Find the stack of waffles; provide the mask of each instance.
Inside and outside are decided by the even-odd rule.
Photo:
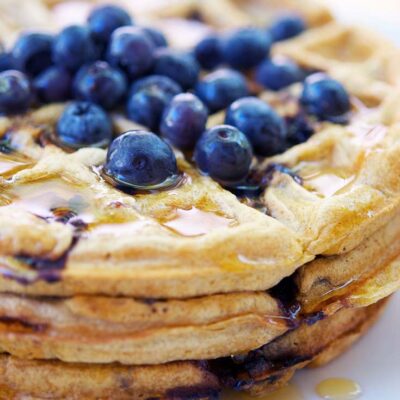
[[[344,351],[376,321],[390,296],[400,285],[400,51],[374,33],[336,23],[326,9],[311,1],[272,0],[200,1],[161,2],[139,14],[165,28],[172,44],[191,46],[194,34],[250,24],[265,26],[278,12],[295,11],[305,18],[311,28],[298,37],[273,46],[274,55],[290,57],[306,69],[325,71],[343,83],[352,95],[352,110],[348,124],[314,122],[315,135],[278,156],[257,160],[257,171],[267,182],[266,189],[256,197],[237,196],[202,174],[177,150],[176,154],[185,182],[167,191],[132,195],[121,192],[102,179],[99,171],[105,160],[106,150],[87,147],[71,153],[48,141],[64,105],[54,104],[35,109],[20,117],[0,118],[0,399],[215,399],[225,387],[260,395],[286,384],[298,368],[323,365]],[[254,91],[287,119],[297,116],[300,83],[278,92],[263,91],[254,84]],[[120,115],[113,114],[116,135],[138,126]],[[224,119],[223,112],[210,116],[210,126]],[[47,19],[52,13],[42,5]]]

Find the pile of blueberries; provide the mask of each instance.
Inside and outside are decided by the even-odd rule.
[[[248,177],[254,156],[270,156],[284,151],[288,146],[307,140],[313,132],[303,118],[290,123],[279,115],[265,102],[251,95],[246,78],[250,73],[259,85],[273,91],[278,91],[296,82],[304,82],[299,102],[303,114],[319,120],[337,121],[350,111],[350,98],[341,84],[321,73],[308,74],[291,60],[270,57],[270,50],[275,42],[296,36],[306,29],[306,23],[298,16],[288,15],[278,20],[267,29],[251,27],[240,28],[222,35],[212,35],[200,41],[193,50],[185,52],[170,48],[164,35],[153,27],[136,26],[126,11],[117,6],[107,5],[93,9],[85,26],[74,25],[66,27],[56,35],[32,32],[22,34],[9,52],[3,51],[0,55],[0,113],[4,115],[20,114],[39,104],[72,100],[61,115],[56,128],[57,139],[64,145],[73,149],[88,146],[109,147],[104,172],[121,184],[141,188],[163,187],[179,176],[176,159],[171,145],[194,155],[194,159],[199,169],[230,188],[240,184]],[[113,127],[107,111],[124,107],[128,118],[147,127],[150,131],[130,131],[113,140]],[[208,115],[226,109],[225,124],[206,129]]]

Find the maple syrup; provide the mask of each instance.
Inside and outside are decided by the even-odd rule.
[[[347,187],[350,186],[355,177],[347,171],[322,165],[318,162],[305,162],[298,165],[296,173],[298,173],[302,179],[304,187],[310,191],[314,191],[325,197],[329,197],[344,192]]]
[[[183,236],[197,236],[204,235],[220,228],[232,226],[235,220],[219,215],[216,213],[202,210],[195,207],[186,210],[184,209],[177,209],[173,219],[163,222],[162,225]]]
[[[179,187],[190,180],[186,174],[179,173],[175,175],[168,177],[162,182],[158,184],[150,186],[140,186],[119,180],[113,176],[109,175],[102,166],[100,167],[93,167],[92,170],[100,180],[104,181],[118,190],[129,195],[157,193],[158,192],[174,189]]]
[[[264,400],[305,400],[301,392],[298,387],[293,384],[289,384],[289,385],[277,390],[277,391],[258,397],[255,399]],[[253,400],[256,398],[247,394],[242,392],[230,391],[227,390],[223,392],[221,396],[221,400]]]
[[[17,185],[5,193],[12,199],[12,205],[45,219],[56,220],[69,217],[77,218],[87,224],[93,222],[95,218],[94,211],[90,203],[90,193],[88,189],[79,187],[69,182],[65,179],[57,178],[46,179],[35,182]]]
[[[21,170],[32,166],[32,162],[28,158],[23,156],[16,153],[7,154],[3,153],[0,153],[0,176],[6,179],[10,177]]]
[[[350,125],[350,131],[356,135],[354,139],[356,143],[366,148],[373,147],[382,142],[386,135],[388,131],[387,127],[381,124],[373,124],[362,122],[358,122]]]
[[[356,382],[350,379],[340,378],[330,378],[320,382],[316,387],[316,392],[321,398],[329,400],[350,400],[357,399],[361,394],[361,390],[360,385]]]
[[[304,178],[304,185],[306,188],[310,188],[326,197],[330,197],[336,194],[338,194],[354,180],[354,176],[344,177],[331,173],[321,173],[315,175]]]

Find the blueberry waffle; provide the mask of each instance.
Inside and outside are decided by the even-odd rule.
[[[327,10],[310,1],[179,1],[135,11],[135,22],[127,11],[114,5],[94,7],[84,26],[71,25],[53,35],[39,32],[22,33],[12,46],[1,53],[0,64],[0,399],[216,399],[225,388],[257,394],[272,391],[287,383],[297,369],[324,364],[343,352],[377,320],[389,297],[400,285],[399,213],[400,209],[400,125],[397,68],[399,50],[376,35],[335,23]],[[45,8],[51,26],[53,11]]]

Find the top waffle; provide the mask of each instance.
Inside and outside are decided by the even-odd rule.
[[[261,194],[251,197],[234,194],[210,178],[200,174],[187,155],[175,151],[182,178],[181,184],[171,189],[148,193],[127,193],[111,185],[101,174],[107,151],[99,148],[85,148],[72,152],[48,140],[54,136],[56,123],[65,106],[61,104],[42,106],[19,117],[3,117],[0,121],[0,262],[0,291],[59,296],[78,294],[100,294],[155,298],[189,297],[217,293],[269,289],[319,254],[333,255],[350,251],[394,217],[399,209],[400,132],[395,111],[398,51],[384,41],[361,30],[346,28],[330,22],[329,13],[304,1],[298,10],[297,2],[288,1],[286,6],[274,1],[254,1],[254,9],[246,2],[217,2],[225,10],[213,9],[209,2],[180,2],[176,10],[169,6],[169,17],[182,18],[183,24],[208,25],[206,32],[223,27],[265,23],[278,11],[296,10],[303,14],[313,28],[298,37],[274,46],[274,54],[289,56],[308,69],[324,70],[344,83],[353,96],[351,114],[346,124],[313,121],[314,135],[307,141],[271,158],[258,157],[253,168],[266,184]],[[286,119],[294,118],[301,111],[298,100],[301,83],[276,92],[262,90],[248,74],[248,83],[256,95],[270,104]],[[115,135],[139,126],[116,113],[112,114]],[[209,126],[223,121],[224,111],[209,116]],[[184,21],[195,12],[204,22]],[[171,20],[158,21],[160,26],[171,25]],[[158,7],[157,15],[165,16],[162,7]],[[256,12],[261,6],[266,15]]]

